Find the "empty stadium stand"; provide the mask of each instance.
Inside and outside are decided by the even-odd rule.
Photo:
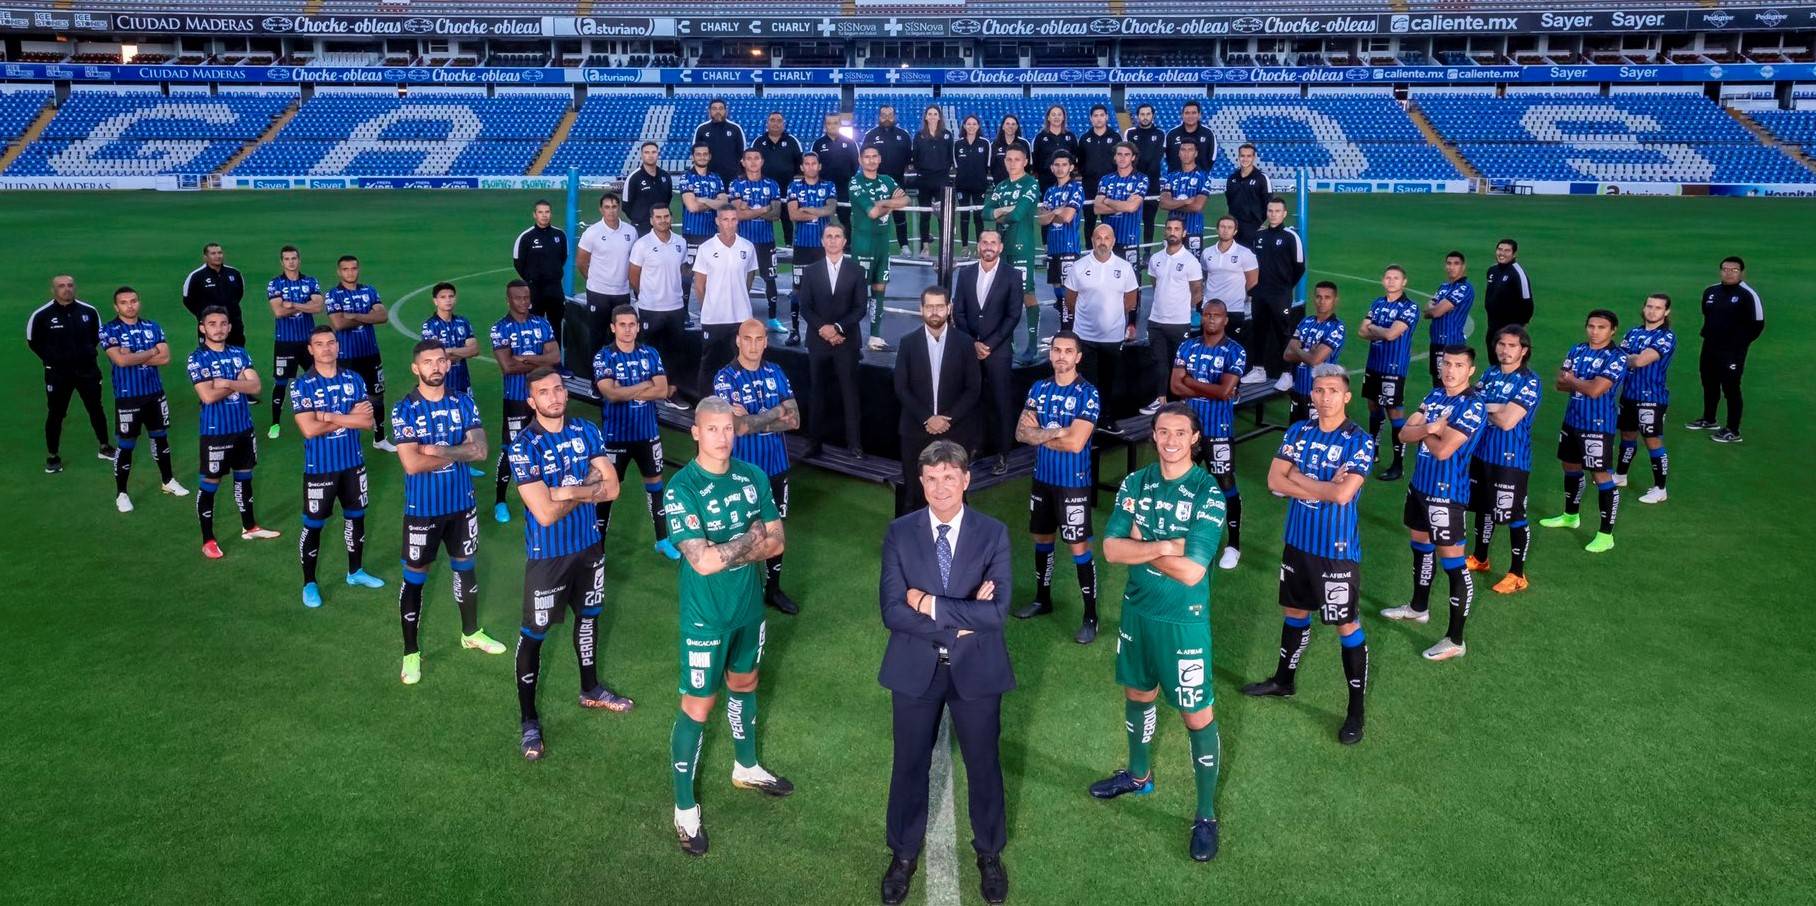
[[[477,91],[418,94],[399,99],[394,92],[323,91],[301,107],[297,116],[274,139],[259,148],[234,171],[246,175],[512,175],[524,173],[573,99],[566,91],[527,91],[488,97]]]
[[[692,91],[665,98],[660,92],[598,89],[590,92],[568,137],[550,161],[549,170],[556,173],[573,166],[589,177],[622,175],[637,164],[637,147],[644,141],[656,141],[662,148],[663,167],[675,172],[686,167],[695,128],[706,120],[709,101],[717,96],[727,101],[729,119],[739,124],[751,141],[764,131],[768,112],[782,112],[789,131],[806,146],[820,134],[823,114],[841,109],[838,92],[822,90],[773,91],[760,98],[747,92]]]
[[[277,115],[295,99],[295,92],[164,96],[154,93],[84,89],[73,90],[37,141],[30,144],[5,172],[11,176],[59,176],[205,174],[216,169],[247,142],[256,139]]]

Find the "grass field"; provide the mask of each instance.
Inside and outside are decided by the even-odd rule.
[[[1059,618],[1008,627],[1021,687],[1004,702],[1012,902],[1809,902],[1816,897],[1816,795],[1806,773],[1816,732],[1816,648],[1803,624],[1815,492],[1810,377],[1816,205],[1774,200],[1318,196],[1309,240],[1316,276],[1337,278],[1353,325],[1386,262],[1406,264],[1416,290],[1434,288],[1446,249],[1465,249],[1478,276],[1500,235],[1519,237],[1538,298],[1536,363],[1547,377],[1592,306],[1635,317],[1644,292],[1664,289],[1679,300],[1670,503],[1641,507],[1642,463],[1625,498],[1615,552],[1592,558],[1581,535],[1535,529],[1531,592],[1508,600],[1481,588],[1466,659],[1433,666],[1417,655],[1443,631],[1375,619],[1411,588],[1399,485],[1365,490],[1365,595],[1374,661],[1367,741],[1351,749],[1333,742],[1344,694],[1333,633],[1318,629],[1294,701],[1246,701],[1236,687],[1273,669],[1278,635],[1275,583],[1282,504],[1261,492],[1270,444],[1245,444],[1237,454],[1248,499],[1242,567],[1214,577],[1215,687],[1226,757],[1219,803],[1224,853],[1207,867],[1185,856],[1192,797],[1185,733],[1168,717],[1157,741],[1155,796],[1101,804],[1083,790],[1125,759],[1112,641],[1123,570],[1103,568],[1106,638],[1090,648],[1072,644],[1077,592],[1062,569]],[[639,705],[624,716],[580,711],[566,629],[546,653],[543,701],[548,760],[520,761],[510,659],[460,651],[445,566],[430,578],[422,685],[400,686],[396,591],[401,483],[395,461],[373,455],[367,563],[392,586],[372,592],[323,581],[328,606],[308,612],[298,604],[299,440],[260,443],[259,515],[286,537],[256,546],[227,533],[225,561],[201,559],[191,501],[157,496],[148,455],[135,470],[136,513],[116,514],[108,466],[91,458],[79,415],[66,426],[63,475],[40,475],[42,404],[33,359],[16,338],[0,362],[11,405],[0,414],[3,614],[0,869],[8,902],[867,903],[877,896],[889,760],[888,696],[873,680],[886,636],[877,619],[875,553],[890,509],[880,488],[806,471],[795,479],[786,582],[804,613],[772,618],[763,674],[763,762],[799,784],[794,798],[775,802],[729,788],[731,749],[722,719],[710,724],[699,787],[714,850],[701,861],[677,853],[671,831],[667,740],[674,711],[675,567],[649,551],[649,527],[628,500],[610,540],[602,675]],[[104,314],[113,285],[131,282],[186,356],[178,287],[204,241],[218,240],[255,286],[272,272],[279,244],[301,245],[307,270],[330,280],[334,255],[355,251],[386,300],[464,274],[463,311],[479,326],[500,314],[508,245],[529,206],[526,194],[403,193],[0,194],[0,301],[17,326],[45,298],[50,275],[70,270]],[[1697,409],[1695,299],[1726,253],[1744,254],[1770,320],[1750,364],[1745,445],[1725,448],[1680,427]],[[522,527],[484,520],[480,559],[483,625],[509,640],[519,614]],[[1553,392],[1539,414],[1533,517],[1557,511],[1562,484],[1549,452],[1564,406]],[[177,367],[168,368],[179,479],[195,486],[195,401]],[[973,501],[1009,524],[1025,563],[1025,484],[1012,482]],[[959,774],[960,892],[977,902]],[[394,388],[408,385],[406,337],[383,332]],[[498,372],[483,363],[473,370],[485,418],[496,420]],[[251,352],[267,360],[271,320],[250,302]],[[329,532],[322,575],[339,575],[341,553]],[[420,292],[404,308],[411,324],[429,311]],[[670,457],[686,459],[692,442],[671,435]]]

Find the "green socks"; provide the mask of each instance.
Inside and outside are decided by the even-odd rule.
[[[1157,717],[1157,709],[1154,703],[1125,700],[1125,726],[1127,733],[1129,757],[1128,762],[1128,773],[1137,780],[1148,778],[1150,774],[1150,745],[1155,733]]]
[[[749,692],[729,692],[727,700],[726,713],[734,745],[734,756],[738,765],[747,768],[759,765],[756,740],[757,720],[757,694],[754,690]]]
[[[1221,754],[1220,735],[1218,724],[1214,721],[1201,730],[1189,730],[1190,746],[1194,763],[1193,768],[1196,785],[1198,818],[1215,818],[1214,800],[1220,769]]]
[[[1026,351],[1030,357],[1037,351],[1040,326],[1040,310],[1038,306],[1025,307]]]
[[[683,711],[678,709],[671,737],[671,766],[673,773],[675,803],[677,808],[685,810],[696,807],[694,775],[697,767],[704,730],[704,724],[694,720]]]

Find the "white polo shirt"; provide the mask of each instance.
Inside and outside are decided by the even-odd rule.
[[[686,241],[679,232],[671,230],[668,241],[664,242],[652,231],[638,239],[631,247],[628,263],[640,268],[639,287],[636,304],[639,309],[651,311],[670,311],[682,309],[682,269],[687,252]]]
[[[705,291],[701,299],[700,322],[707,325],[737,324],[753,317],[747,278],[757,270],[757,258],[754,244],[740,236],[728,247],[716,233],[699,245],[693,267],[694,273],[706,275]]]
[[[1203,271],[1195,255],[1182,245],[1178,253],[1168,253],[1164,248],[1151,256],[1148,263],[1148,271],[1154,282],[1154,291],[1149,316],[1149,322],[1177,326],[1187,326],[1191,320],[1191,309],[1196,300],[1191,297],[1190,283],[1203,279]]]
[[[1128,324],[1124,301],[1125,293],[1137,290],[1139,285],[1135,267],[1119,256],[1111,255],[1107,261],[1100,261],[1094,253],[1078,258],[1065,278],[1064,288],[1077,293],[1074,329],[1082,341],[1097,343],[1119,343],[1123,341]]]
[[[628,280],[628,262],[631,249],[638,237],[635,228],[622,219],[615,230],[602,221],[589,225],[582,234],[578,247],[590,255],[585,288],[589,292],[608,295],[627,295],[631,292]]]
[[[1205,299],[1219,299],[1225,302],[1229,312],[1233,314],[1245,314],[1249,312],[1245,274],[1258,270],[1258,262],[1253,250],[1233,240],[1228,251],[1219,251],[1217,242],[1213,241],[1204,246],[1202,253],[1204,276],[1203,294]]]

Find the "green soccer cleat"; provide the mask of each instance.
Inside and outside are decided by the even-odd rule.
[[[274,423],[268,428],[267,437],[270,439],[275,440],[279,438],[281,432],[280,425]]]
[[[411,653],[404,656],[402,661],[401,678],[402,683],[406,685],[415,685],[421,680],[421,653]]]
[[[1539,523],[1542,527],[1551,528],[1561,528],[1576,529],[1580,527],[1581,521],[1580,514],[1565,513],[1541,519]]]
[[[466,649],[475,649],[491,655],[503,654],[506,650],[506,646],[490,637],[483,630],[479,630],[470,635],[462,635],[461,640],[461,648]]]
[[[1613,549],[1615,545],[1614,535],[1608,533],[1598,532],[1594,537],[1585,547],[1586,551],[1592,553],[1602,553]]]

